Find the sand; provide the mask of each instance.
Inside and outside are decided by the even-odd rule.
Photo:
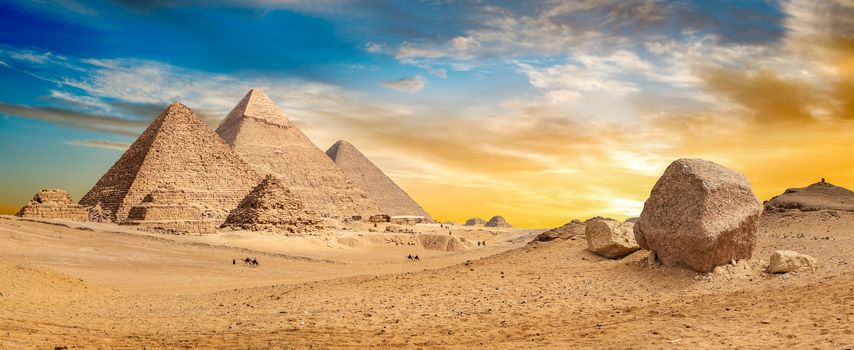
[[[182,348],[781,348],[852,348],[854,339],[854,213],[822,211],[767,213],[761,219],[754,259],[718,269],[717,273],[699,274],[682,268],[646,267],[644,250],[620,260],[609,260],[586,251],[586,240],[574,239],[528,244],[541,230],[456,227],[453,234],[468,241],[487,240],[488,245],[450,253],[397,243],[392,234],[366,232],[367,228],[338,233],[346,236],[286,237],[235,231],[203,236],[173,236],[148,233],[110,224],[60,222],[50,224],[0,216],[0,348]],[[814,273],[770,275],[761,270],[775,249],[795,250],[816,257],[821,267]],[[231,258],[257,257],[262,266],[231,265]],[[424,233],[447,234],[447,230],[433,226],[404,226]],[[419,254],[420,262],[405,260],[406,254]]]

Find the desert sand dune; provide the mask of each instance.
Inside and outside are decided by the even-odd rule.
[[[854,214],[816,211],[800,213],[768,213],[761,218],[754,257],[703,275],[683,268],[647,267],[644,250],[621,260],[605,259],[586,250],[585,240],[558,240],[527,245],[539,231],[469,232],[473,240],[488,236],[491,244],[484,248],[447,253],[410,246],[369,243],[370,234],[348,233],[362,243],[357,248],[321,238],[292,238],[304,241],[296,248],[274,247],[274,235],[261,240],[269,252],[249,251],[253,238],[232,232],[208,237],[162,236],[154,238],[143,233],[113,233],[83,230],[6,218],[0,220],[2,287],[0,303],[0,348],[68,346],[74,348],[122,347],[177,348],[233,347],[244,348],[294,347],[299,348],[383,347],[442,348],[566,348],[570,347],[641,348],[846,348],[854,344],[854,273],[850,262],[854,260]],[[771,275],[763,271],[771,251],[788,248],[815,256],[822,266],[814,273]],[[256,254],[262,266],[257,268],[231,264],[230,257]],[[406,261],[400,253],[410,251],[421,255],[421,262]],[[311,260],[302,256],[313,249]]]

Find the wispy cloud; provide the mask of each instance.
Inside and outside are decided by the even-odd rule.
[[[129,143],[101,140],[69,140],[64,142],[69,145],[76,146],[86,147],[99,148],[122,151],[126,150],[130,145]]]
[[[404,92],[412,93],[421,91],[427,84],[426,80],[423,76],[417,75],[416,76],[403,78],[392,80],[381,81],[379,85],[386,88],[399,91]]]

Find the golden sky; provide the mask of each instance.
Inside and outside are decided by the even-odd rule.
[[[1,161],[15,166],[1,173],[0,210],[11,213],[41,187],[63,187],[79,199],[159,110],[175,100],[183,101],[214,127],[249,88],[261,87],[322,150],[343,137],[360,149],[437,219],[461,221],[471,217],[501,215],[519,227],[552,227],[597,215],[624,218],[638,215],[653,184],[671,161],[682,157],[710,159],[747,175],[759,199],[766,200],[790,187],[804,187],[824,177],[831,183],[854,189],[854,5],[846,1],[693,2],[588,0],[572,2],[553,1],[512,4],[434,4],[418,10],[404,23],[376,8],[352,7],[376,25],[354,26],[353,18],[342,18],[339,12],[287,4],[268,4],[248,32],[272,30],[268,21],[284,10],[333,27],[322,46],[302,48],[311,54],[303,61],[289,49],[279,52],[260,44],[252,50],[296,61],[285,67],[268,67],[271,59],[231,66],[200,49],[203,65],[190,53],[130,56],[129,51],[72,53],[31,45],[0,45],[0,73],[11,84],[29,78],[46,84],[27,103],[16,101],[12,93],[1,89],[0,146],[9,150]],[[456,19],[438,28],[429,10]],[[322,63],[317,53],[334,46],[336,56]],[[202,43],[220,40],[181,32]],[[79,23],[96,20],[83,14],[74,19]],[[205,7],[185,11],[213,11]]]

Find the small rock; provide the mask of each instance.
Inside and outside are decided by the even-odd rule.
[[[772,253],[768,270],[769,273],[785,273],[803,271],[814,271],[818,266],[816,259],[808,255],[798,253],[794,251],[779,250]]]
[[[619,258],[632,253],[640,249],[634,238],[633,227],[632,223],[613,221],[598,221],[588,224],[585,231],[589,250],[595,253],[608,258]]]

